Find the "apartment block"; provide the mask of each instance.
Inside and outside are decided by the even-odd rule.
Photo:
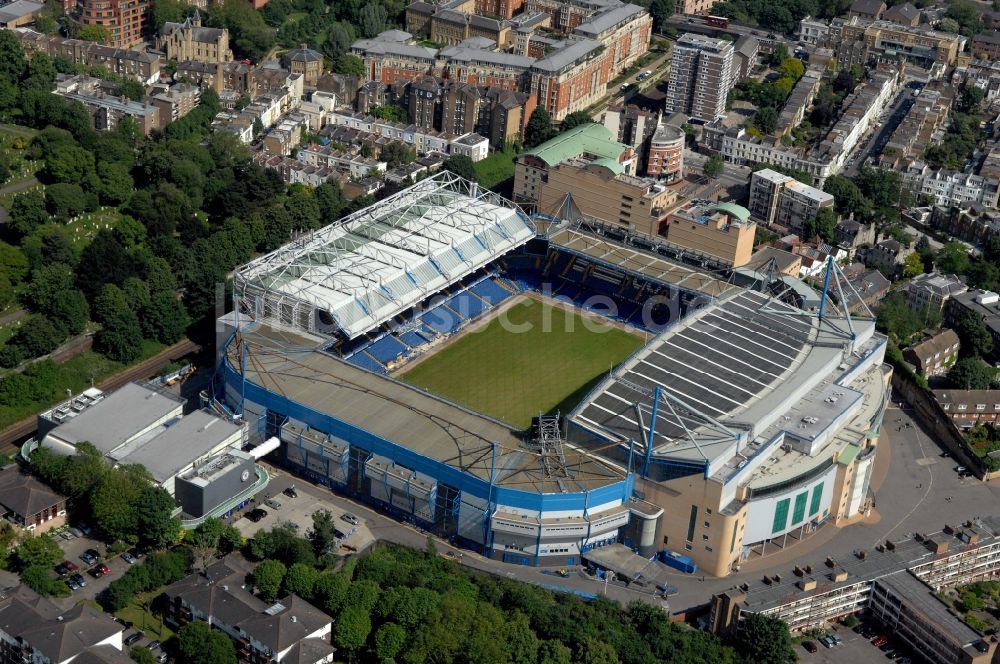
[[[702,15],[709,14],[716,1],[717,0],[676,0],[674,13],[684,15]]]
[[[569,33],[578,26],[584,23],[593,15],[621,4],[618,0],[525,0],[524,7],[526,13],[544,13],[550,17],[552,29],[564,33]]]
[[[836,47],[839,69],[847,68],[856,64],[866,65],[877,62],[911,64],[932,71],[935,77],[941,75],[946,67],[954,65],[963,39],[958,35],[935,31],[922,26],[914,28],[881,20],[869,21],[853,16],[841,26],[839,40]]]
[[[834,203],[834,196],[770,169],[763,169],[752,173],[749,208],[754,217],[759,219],[768,225],[782,226],[800,234],[807,223],[816,217],[820,209],[827,208],[833,209]]]
[[[180,119],[196,108],[200,102],[201,96],[201,89],[196,86],[182,83],[178,83],[171,86],[157,86],[159,90],[154,89],[149,93],[148,102],[159,109],[159,126],[163,127],[170,122]]]
[[[997,207],[1000,197],[1000,180],[960,171],[934,170],[922,161],[915,161],[908,164],[903,172],[903,187],[917,196],[924,196],[936,205],[948,207],[965,207],[971,204],[978,203],[988,207]]]
[[[942,131],[948,116],[952,100],[935,90],[923,90],[910,108],[903,120],[893,132],[883,152],[883,157],[895,163],[909,163],[921,157],[926,147],[932,143],[937,132]]]
[[[945,328],[929,338],[911,346],[904,350],[904,358],[913,365],[917,373],[928,377],[944,374],[957,359],[960,348],[960,340],[954,330]]]
[[[954,275],[945,275],[935,272],[921,274],[915,277],[907,284],[906,289],[907,305],[916,311],[923,312],[928,310],[941,312],[949,298],[964,293],[968,290],[968,286],[960,279]]]
[[[110,35],[109,47],[128,48],[143,41],[143,27],[150,5],[149,0],[80,0],[80,23],[84,25],[97,25],[106,29]]]
[[[76,101],[83,105],[91,117],[93,127],[99,131],[108,131],[114,129],[122,117],[129,117],[135,120],[140,131],[147,136],[160,127],[160,111],[158,107],[146,102],[133,101],[127,98],[109,94],[103,90],[100,79],[80,75],[72,76],[59,74],[57,78],[57,88],[53,93],[62,97]]]
[[[777,126],[779,135],[787,134],[800,125],[805,115],[806,111],[811,105],[822,84],[822,72],[812,69],[808,69],[794,86],[779,115]]]
[[[652,18],[645,8],[633,4],[624,4],[609,9],[594,16],[574,29],[572,35],[601,42],[610,52],[612,70],[617,74],[629,67],[641,56],[647,52],[652,30]]]
[[[504,19],[509,19],[522,10],[526,0],[476,0],[474,10],[476,14],[492,16],[498,16]]]
[[[437,51],[432,48],[410,44],[411,35],[398,31],[387,31],[372,39],[365,39],[354,42],[351,47],[351,53],[361,58],[365,66],[365,77],[369,80],[392,84],[398,80],[414,80],[433,72],[437,61]]]
[[[638,156],[637,172],[642,173],[646,171],[651,139],[656,131],[660,118],[659,113],[647,111],[635,105],[616,104],[608,108],[603,115],[603,124],[617,141],[631,146],[636,152]]]
[[[760,53],[760,42],[755,36],[749,35],[743,35],[738,38],[734,44],[734,76],[736,82],[746,79],[751,77],[754,69],[757,64]]]
[[[456,45],[471,38],[483,38],[491,40],[497,48],[504,49],[513,44],[514,34],[510,23],[502,19],[492,18],[467,11],[450,8],[455,2],[447,3],[443,5],[435,5],[423,2],[415,2],[406,7],[406,22],[407,30],[414,34],[428,37],[435,42],[447,45]]]
[[[906,540],[880,543],[873,551],[858,551],[853,555],[798,564],[786,574],[768,576],[762,581],[750,581],[712,597],[709,622],[713,633],[734,635],[739,632],[746,617],[752,614],[762,614],[784,620],[794,634],[866,610],[897,638],[933,664],[987,664],[994,656],[996,644],[969,626],[937,596],[942,589],[995,578],[1000,569],[1000,524],[995,517],[977,518],[960,524],[950,525],[936,533],[916,533]]]
[[[931,223],[934,227],[944,231],[957,238],[980,246],[984,246],[991,241],[993,237],[1000,235],[1000,211],[986,207],[981,204],[971,204],[958,209],[952,208],[936,207],[931,214]]]
[[[100,45],[89,41],[50,36],[25,28],[19,28],[13,31],[29,59],[36,52],[46,53],[50,58],[63,57],[79,65],[104,67],[116,74],[148,84],[157,81],[163,63],[159,55],[141,50],[118,48]]]
[[[988,424],[995,425],[1000,419],[1000,390],[934,390],[934,398],[958,428],[965,429],[981,424]]]
[[[712,122],[725,116],[726,97],[734,82],[733,69],[734,51],[733,44],[725,40],[692,33],[687,33],[678,38],[673,48],[668,93],[665,102],[666,113],[680,112],[703,122]]]
[[[983,32],[973,36],[970,49],[973,54],[978,58],[982,60],[996,61],[1000,59],[1000,32],[995,31]]]
[[[283,63],[292,73],[303,75],[305,87],[315,88],[323,72],[324,58],[321,53],[309,48],[305,43],[298,48],[292,49],[285,54],[282,59]]]
[[[530,92],[538,97],[538,106],[546,109],[554,121],[559,122],[570,113],[583,110],[605,97],[607,84],[615,75],[613,60],[614,51],[607,49],[603,43],[590,39],[566,40],[561,47],[532,63]]]
[[[1000,296],[995,292],[977,289],[958,294],[949,298],[944,309],[944,318],[947,325],[954,327],[959,326],[964,318],[971,315],[982,321],[992,337],[994,344],[992,354],[995,358],[1000,352]]]

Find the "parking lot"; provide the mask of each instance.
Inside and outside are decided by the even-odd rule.
[[[66,598],[52,598],[53,602],[63,610],[69,609],[83,599],[93,599],[115,579],[119,578],[130,565],[119,557],[107,558],[107,547],[99,541],[82,535],[68,538],[61,535],[56,535],[56,539],[64,553],[63,559],[72,563],[79,567],[78,573],[83,576],[87,585],[72,591]],[[111,573],[98,578],[89,573],[96,565],[85,563],[79,556],[88,549],[95,549],[99,555],[98,561],[107,565]]]
[[[337,529],[345,535],[340,543],[357,551],[364,550],[374,542],[374,537],[364,518],[358,515],[358,524],[353,524],[343,519],[343,514],[356,513],[334,501],[334,495],[323,487],[313,485],[290,476],[280,470],[268,468],[273,477],[264,495],[258,496],[254,506],[266,511],[268,515],[255,522],[244,516],[233,523],[245,537],[251,537],[260,530],[269,529],[286,522],[293,524],[299,535],[304,536],[312,527],[312,514],[320,510],[328,510],[334,515]],[[294,484],[297,497],[289,497],[283,491]]]
[[[882,649],[872,644],[869,636],[865,636],[845,627],[841,626],[836,629],[836,633],[842,640],[841,644],[828,649],[813,638],[818,648],[816,653],[810,653],[801,645],[795,646],[796,653],[803,664],[857,664],[882,661],[887,662],[894,660],[905,664],[907,656],[917,661],[909,651],[897,650],[898,645],[891,641]],[[875,635],[885,633],[878,626],[871,626],[865,633]],[[890,650],[895,654],[893,658],[886,656]]]

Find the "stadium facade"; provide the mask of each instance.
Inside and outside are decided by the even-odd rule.
[[[866,476],[885,387],[880,365],[885,340],[874,334],[873,323],[807,313],[629,244],[603,230],[545,221],[540,228],[513,204],[449,173],[440,173],[236,270],[232,332],[220,357],[220,403],[281,440],[280,459],[293,471],[499,560],[532,565],[575,565],[590,549],[623,540],[649,555],[668,546],[682,549],[674,533],[687,529],[689,515],[718,514],[718,530],[737,520],[742,533],[735,560],[751,541],[765,541],[804,526],[793,518],[776,534],[761,526],[783,500],[795,501],[792,517],[799,516],[799,494],[824,486],[809,503],[810,523],[834,511],[834,496],[846,480],[838,466]],[[542,416],[526,431],[396,380],[391,374],[507,303],[534,291],[645,330],[650,342],[599,385],[568,418]],[[701,333],[710,347],[722,338],[779,349],[774,357],[752,349],[767,365],[727,381],[742,380],[756,391],[731,394],[712,382],[704,383],[721,395],[681,395],[677,381],[691,378],[677,365],[658,378],[644,368],[650,357],[667,357],[676,338]],[[683,430],[698,429],[678,404],[685,398],[715,404],[691,445],[679,444],[672,412]],[[815,421],[795,438],[780,426],[801,400],[819,398]],[[632,390],[609,397],[642,417],[601,420],[592,409],[606,408],[605,396],[622,389]],[[866,490],[849,481],[850,505],[836,514],[862,510]],[[727,573],[730,558],[706,566],[711,572]],[[730,366],[748,358],[709,359]],[[763,343],[768,329],[778,329],[778,338]],[[717,334],[723,322],[731,324],[730,336]],[[692,556],[704,564],[708,559],[691,548]]]

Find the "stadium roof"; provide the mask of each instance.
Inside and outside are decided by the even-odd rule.
[[[539,454],[522,446],[520,434],[501,422],[387,377],[373,374],[323,352],[306,347],[306,339],[266,325],[242,332],[247,351],[246,380],[296,403],[329,415],[424,456],[450,465],[486,481],[492,478],[498,486],[542,493],[560,493],[590,490],[623,480],[624,471],[588,454],[565,447],[564,453],[569,479],[555,479],[547,475]],[[239,367],[242,361],[239,344],[231,344],[228,349],[230,365]],[[495,473],[491,467],[496,452]]]
[[[850,332],[843,318],[818,318],[759,292],[747,290],[734,293],[693,313],[649,343],[598,385],[569,416],[578,425],[610,440],[633,440],[642,445],[648,440],[655,393],[662,394],[653,431],[653,454],[695,464],[722,464],[730,460],[738,440],[752,441],[768,432],[773,423],[789,426],[781,416],[798,411],[799,404],[809,404],[809,423],[796,427],[796,435],[810,440],[822,435],[826,428],[842,411],[860,402],[861,393],[850,388],[821,382],[841,363],[853,333],[858,344],[871,343],[874,320],[855,320]]]
[[[589,123],[574,128],[560,134],[554,138],[526,152],[543,160],[550,166],[554,166],[564,161],[578,157],[584,153],[613,160],[617,163],[622,153],[628,149],[627,145],[612,140],[611,132],[603,125]]]
[[[351,338],[374,328],[534,237],[536,230],[524,214],[510,202],[448,172],[442,172],[237,269],[236,284],[246,306],[254,306],[257,320],[278,320],[302,330],[330,335],[339,331]]]

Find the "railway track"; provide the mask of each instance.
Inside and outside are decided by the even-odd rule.
[[[105,391],[112,391],[130,382],[145,379],[177,359],[196,353],[202,349],[199,345],[188,339],[184,339],[142,362],[109,377],[97,384],[98,388]],[[37,414],[18,422],[0,432],[0,453],[7,454],[15,454],[17,443],[33,434],[37,429]]]

